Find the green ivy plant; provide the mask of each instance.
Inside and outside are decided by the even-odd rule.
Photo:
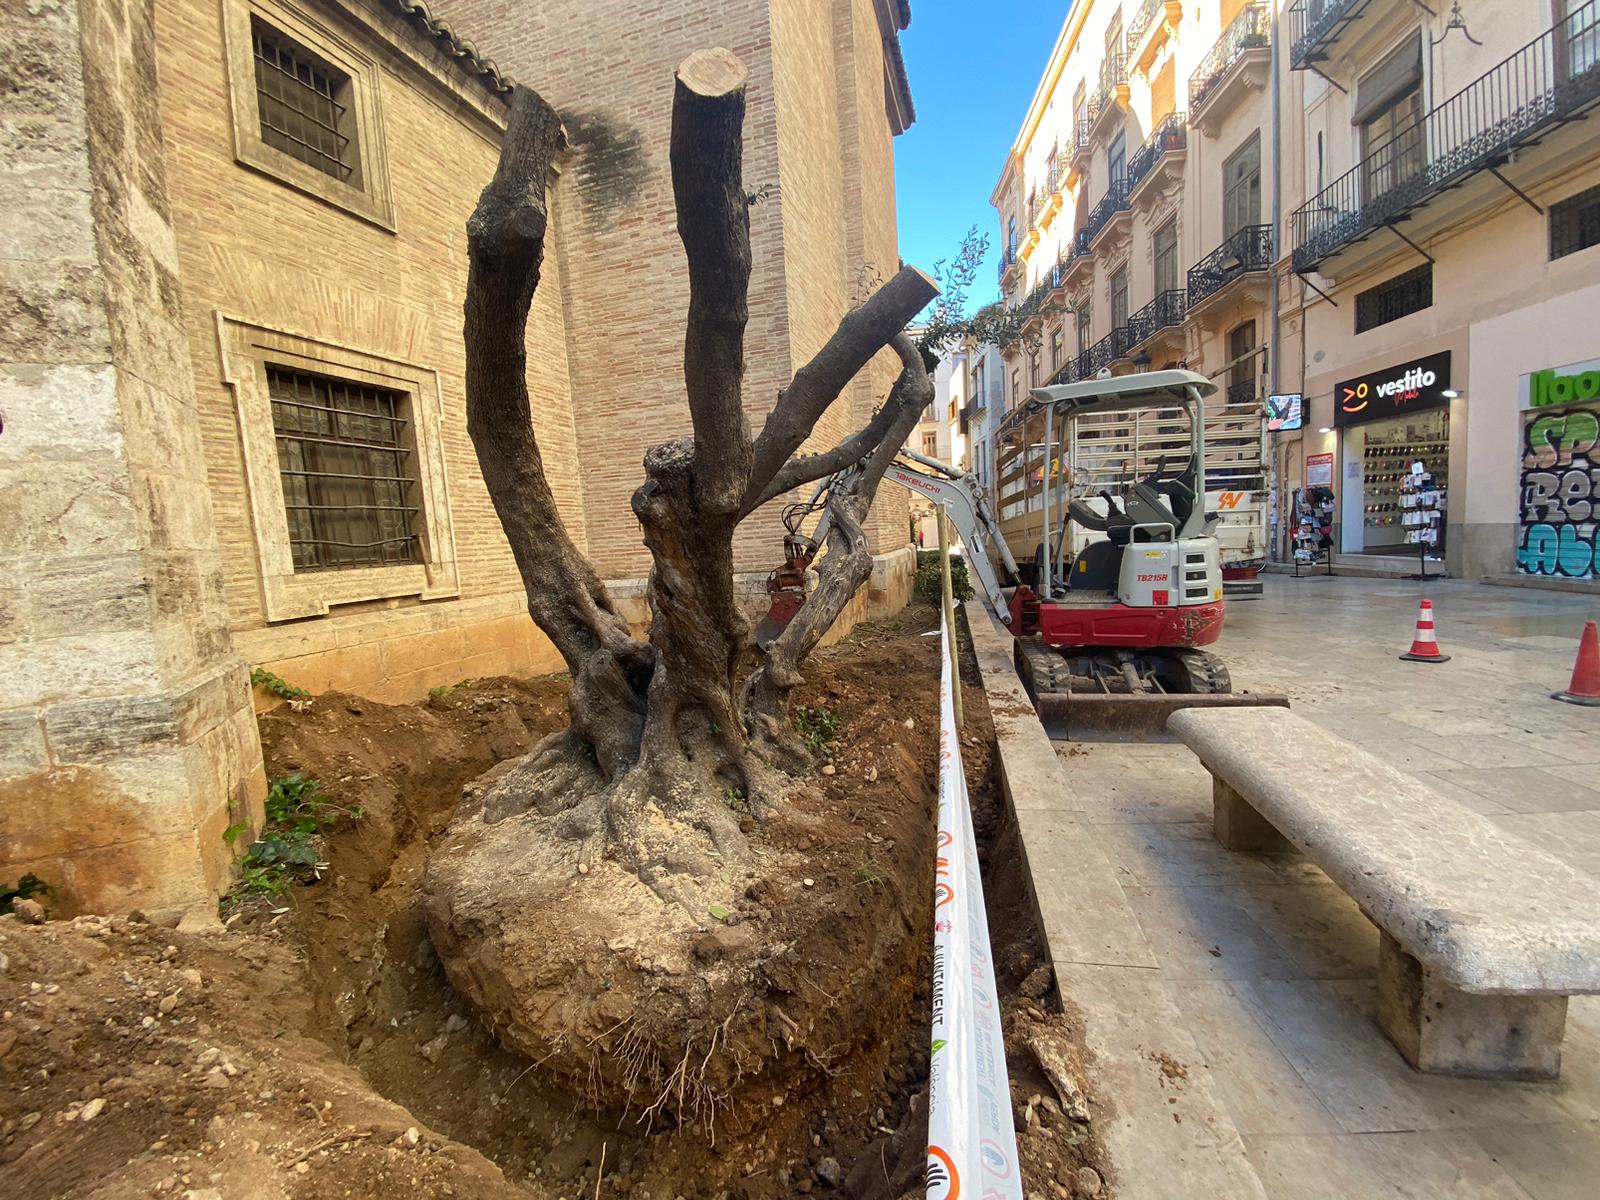
[[[224,901],[236,905],[256,896],[279,896],[295,882],[315,882],[329,866],[320,856],[320,835],[343,818],[357,823],[366,815],[360,806],[342,807],[331,802],[318,781],[297,774],[271,781],[265,803],[265,823],[260,838],[250,843],[241,866],[241,876]],[[225,830],[222,837],[231,846],[251,830],[247,823],[238,823]]]
[[[284,700],[296,711],[305,707],[312,698],[312,693],[305,689],[291,684],[276,674],[259,667],[251,670],[251,683]]]

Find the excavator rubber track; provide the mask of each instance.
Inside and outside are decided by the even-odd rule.
[[[1158,671],[1165,681],[1138,691],[1111,691],[1095,684],[1094,678],[1073,671],[1073,659],[1035,639],[1017,639],[1016,664],[1049,736],[1084,741],[1167,741],[1166,722],[1172,713],[1190,707],[1289,707],[1286,696],[1232,691],[1227,667],[1215,656],[1199,650],[1176,650],[1166,653],[1142,652],[1151,665],[1138,676],[1145,681]],[[1166,690],[1181,685],[1189,690]]]

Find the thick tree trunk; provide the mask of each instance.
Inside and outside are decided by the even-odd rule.
[[[524,581],[530,614],[560,652],[573,675],[570,730],[552,737],[490,789],[482,809],[491,822],[531,808],[560,819],[558,829],[590,862],[610,848],[647,880],[678,838],[667,827],[704,837],[725,854],[743,849],[739,823],[744,809],[760,816],[778,797],[783,781],[748,750],[752,723],[767,757],[785,741],[788,696],[803,661],[871,572],[871,558],[862,524],[884,468],[932,393],[922,363],[903,336],[895,345],[906,365],[894,392],[867,427],[824,454],[794,457],[822,414],[857,373],[938,291],[930,278],[905,266],[862,306],[844,315],[832,337],[796,374],[753,441],[743,405],[744,345],[751,257],[748,203],[741,171],[746,72],[731,52],[716,48],[691,55],[677,69],[669,162],[690,288],[683,368],[693,435],[651,449],[632,506],[653,561],[647,594],[651,615],[648,645],[633,637],[598,577],[566,533],[542,468],[525,377],[527,319],[538,280],[548,220],[545,188],[552,159],[565,143],[558,117],[536,94],[521,88],[514,97],[500,164],[469,222],[469,274],[466,316],[468,423],[484,476]],[[763,502],[857,462],[863,465],[833,499],[834,521],[818,589],[744,693],[754,717],[741,704],[738,670],[751,640],[734,588],[733,537],[738,523]]]
[[[469,272],[465,311],[467,422],[484,478],[524,582],[530,616],[562,655],[574,679],[569,701],[573,734],[592,749],[601,771],[612,777],[635,759],[644,714],[643,694],[651,673],[652,651],[631,636],[626,622],[615,610],[601,580],[568,536],[543,471],[526,382],[526,334],[528,314],[539,277],[548,220],[546,190],[551,160],[565,143],[559,117],[535,92],[519,88],[513,99],[500,161],[468,224]]]

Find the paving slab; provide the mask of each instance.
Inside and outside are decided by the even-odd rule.
[[[1056,745],[1075,818],[1091,826],[1123,900],[1106,906],[1104,954],[1126,937],[1130,913],[1154,968],[1064,966],[1063,984],[1090,1002],[1098,1078],[1139,1092],[1114,1118],[1114,1154],[1139,1166],[1119,1181],[1125,1200],[1167,1195],[1347,1200],[1578,1200],[1600,1200],[1600,996],[1572,998],[1560,1080],[1549,1084],[1505,1083],[1418,1074],[1401,1059],[1374,1022],[1378,933],[1348,896],[1299,853],[1252,856],[1223,852],[1212,837],[1210,778],[1186,749],[1169,745]],[[1240,687],[1287,694],[1295,711],[1402,769],[1421,771],[1438,790],[1592,875],[1600,875],[1600,712],[1548,700],[1567,680],[1591,597],[1484,587],[1458,581],[1269,579],[1262,600],[1232,603],[1219,652]],[[1149,1048],[1168,1045],[1216,1105],[1222,1132],[1174,1143],[1161,1085],[1148,1082]],[[1448,665],[1402,664],[1422,594],[1433,600]],[[1208,1171],[1220,1171],[1213,1157],[1239,1154],[1250,1175],[1209,1175],[1193,1187],[1183,1174],[1203,1144]],[[1094,945],[1099,907],[1064,915],[1079,945]],[[1038,858],[1075,829],[1035,824]]]

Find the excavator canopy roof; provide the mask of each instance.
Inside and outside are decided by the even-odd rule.
[[[1202,398],[1215,393],[1218,386],[1209,379],[1193,371],[1173,369],[1057,385],[1031,389],[1030,395],[1040,406],[1054,402],[1058,415],[1073,416],[1096,412],[1121,411],[1143,408],[1164,408],[1187,401],[1187,389],[1194,388]]]

